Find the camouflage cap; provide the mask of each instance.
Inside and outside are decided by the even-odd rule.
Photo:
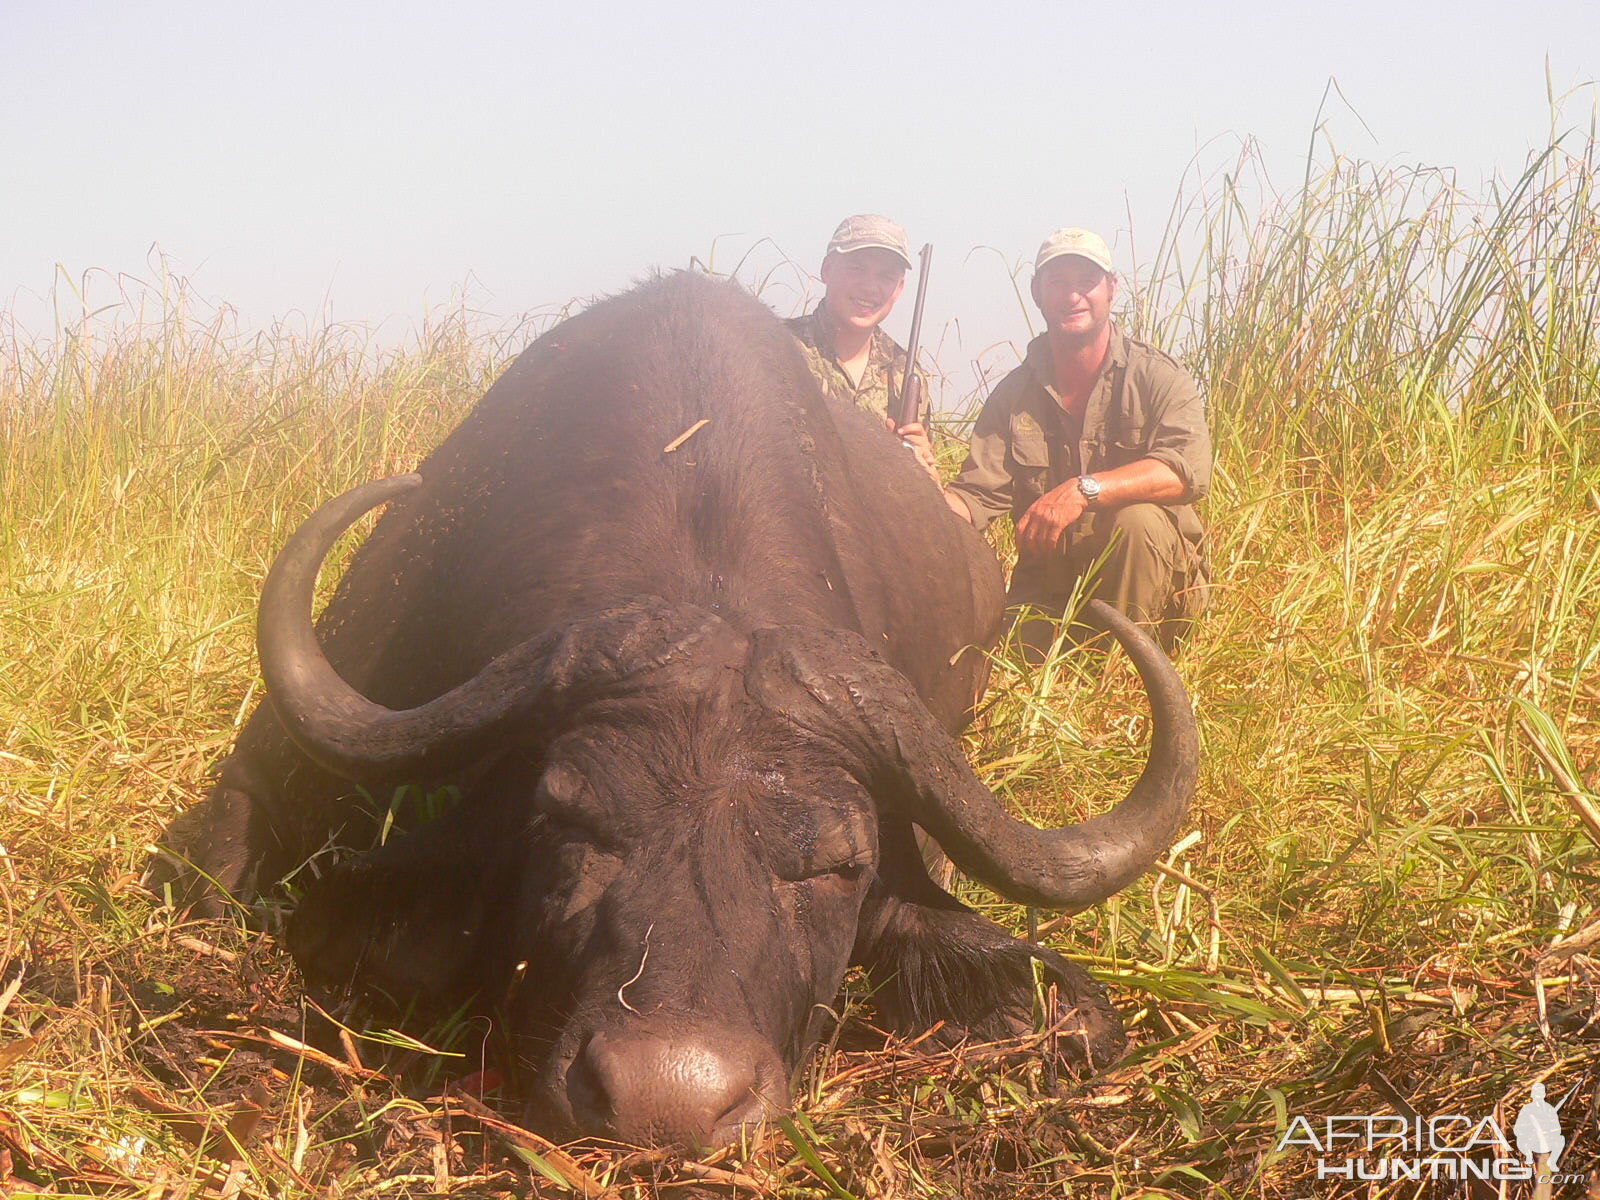
[[[835,230],[827,248],[827,254],[839,253],[846,254],[863,249],[874,248],[885,249],[899,256],[908,268],[913,266],[905,230],[898,224],[884,216],[872,214],[861,214],[848,217],[841,222]]]
[[[1036,256],[1035,274],[1048,262],[1056,258],[1071,255],[1082,257],[1108,273],[1115,273],[1112,258],[1106,242],[1095,233],[1079,228],[1062,228],[1049,235],[1041,245]]]

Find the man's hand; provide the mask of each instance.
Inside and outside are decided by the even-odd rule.
[[[913,451],[936,485],[942,486],[933,449],[926,430],[921,423],[912,423],[896,428],[891,418],[885,417],[886,427],[899,436]]]
[[[1047,554],[1056,547],[1065,531],[1081,518],[1087,508],[1087,502],[1079,489],[1076,476],[1040,497],[1025,513],[1016,528],[1016,542],[1019,555],[1036,556]]]
[[[948,507],[963,521],[972,525],[976,525],[977,521],[972,511],[964,501],[955,493],[947,489],[942,493]]]

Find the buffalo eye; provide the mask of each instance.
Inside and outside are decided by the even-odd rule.
[[[853,884],[859,881],[871,868],[872,864],[864,857],[839,864],[824,871],[818,873],[818,878],[833,878],[845,883]]]
[[[853,885],[874,869],[876,862],[874,839],[869,831],[857,828],[855,822],[846,822],[820,832],[814,843],[804,848],[793,847],[797,852],[791,870],[779,872],[794,881],[834,882]]]
[[[538,811],[566,829],[605,846],[614,842],[616,831],[608,826],[603,809],[583,773],[569,763],[557,761],[551,763],[542,774],[534,796]]]

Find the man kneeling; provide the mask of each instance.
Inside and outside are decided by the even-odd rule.
[[[1007,600],[1058,616],[1082,580],[1089,595],[1108,602],[1135,620],[1150,625],[1170,652],[1202,609],[1209,570],[1203,548],[1204,530],[1192,506],[1210,486],[1211,452],[1201,393],[1193,378],[1172,358],[1123,334],[1109,318],[1118,285],[1106,242],[1083,229],[1061,229],[1044,241],[1036,258],[1032,292],[1047,329],[1028,346],[1024,362],[996,386],[979,413],[965,465],[946,491],[951,509],[982,527],[1008,511],[1015,517],[1018,558]],[[1044,622],[1030,622],[1023,628],[1024,643],[1035,653],[1049,645]]]

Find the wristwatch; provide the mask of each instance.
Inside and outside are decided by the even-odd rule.
[[[1080,492],[1089,506],[1095,506],[1103,490],[1101,482],[1091,475],[1080,475],[1077,480],[1077,485]]]

